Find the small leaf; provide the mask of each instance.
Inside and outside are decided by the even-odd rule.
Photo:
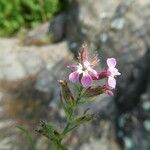
[[[81,124],[91,120],[94,118],[95,114],[86,114],[84,115],[83,115],[74,119],[71,124],[72,124],[72,128],[71,129],[75,128],[76,127]]]
[[[86,99],[82,101],[78,102],[77,106],[84,106],[89,104],[95,101],[97,99],[95,97],[91,97],[91,98]]]
[[[59,132],[51,125],[46,123],[43,121],[41,121],[40,124],[40,129],[37,130],[37,132],[38,132],[46,137],[51,140],[56,142],[57,140],[57,142],[61,140],[61,136]]]
[[[75,92],[76,90],[78,95],[82,90],[83,87],[79,84],[74,83],[75,90]]]
[[[91,108],[86,108],[88,109],[85,109],[83,114],[86,115],[84,114],[88,114],[87,113],[90,109]]]
[[[73,108],[71,106],[64,102],[64,100],[61,93],[60,94],[60,98],[61,104],[65,113],[67,118],[71,118],[70,117],[73,111]]]

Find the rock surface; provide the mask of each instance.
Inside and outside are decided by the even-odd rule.
[[[22,43],[25,45],[36,45],[41,46],[47,44],[48,44],[52,41],[51,40],[48,34],[49,23],[47,22],[46,22],[42,24],[37,26],[37,27],[28,32],[25,36],[25,38],[23,35],[22,39]]]
[[[13,91],[13,87],[15,91],[15,88],[20,90],[21,86],[25,83],[29,82],[38,80],[38,76],[45,70],[50,70],[54,69],[56,65],[60,63],[61,61],[65,63],[65,59],[68,57],[69,53],[67,50],[67,46],[65,42],[60,43],[56,45],[48,45],[41,47],[33,46],[29,46],[31,47],[18,45],[17,39],[16,42],[14,42],[10,50],[10,46],[9,45],[8,50],[5,46],[4,49],[6,50],[0,51],[0,71],[1,69],[0,76],[0,87],[7,90],[12,88]],[[8,44],[9,40],[7,41],[6,39],[6,44]],[[60,53],[60,49],[61,51],[61,56]],[[56,67],[56,69],[54,71],[58,69]]]
[[[108,1],[104,0],[72,0],[67,11],[66,22],[60,26],[60,30],[64,29],[67,41],[71,50],[77,55],[77,50],[83,42],[86,42],[91,49],[97,50],[100,55],[102,68],[106,57],[116,57],[118,61],[120,71],[122,74],[119,79],[117,88],[114,99],[105,96],[100,98],[93,104],[92,108],[98,112],[98,117],[89,124],[82,126],[72,134],[70,138],[66,140],[71,149],[87,150],[90,149],[97,150],[100,148],[103,150],[117,150],[121,149],[130,150],[150,150],[149,136],[150,128],[150,118],[149,114],[150,108],[150,78],[150,69],[149,65],[150,55],[150,13],[149,15],[150,4],[149,0],[138,0],[140,1],[130,0],[125,1],[111,0]],[[20,42],[15,39],[11,41],[0,40],[0,44],[5,51],[0,51],[0,80],[0,85],[2,92],[1,103],[4,107],[0,109],[2,115],[0,117],[2,124],[0,124],[0,130],[8,132],[10,127],[14,122],[12,119],[34,126],[39,118],[44,118],[59,123],[64,121],[62,110],[57,106],[59,90],[55,80],[62,78],[66,73],[63,68],[69,60],[67,49],[66,42],[49,45],[43,47],[31,46],[17,46]],[[0,136],[1,139],[0,146],[9,148],[13,145],[15,150],[17,150],[14,136],[16,131],[11,131],[5,138]],[[41,137],[36,140],[37,149],[41,149],[42,144],[42,150],[47,150],[49,145],[46,140]],[[54,28],[55,37],[58,41],[62,39],[62,34],[58,35]],[[5,114],[6,118],[4,119],[4,108],[9,114]],[[54,24],[59,22],[57,17]],[[18,141],[18,145],[25,144]],[[24,150],[29,149],[25,145]],[[6,121],[12,121],[10,124]],[[29,118],[34,120],[28,120]]]
[[[64,13],[61,13],[56,16],[50,23],[49,30],[49,35],[50,35],[53,42],[58,42],[60,41],[64,38],[65,34],[65,30],[64,30],[66,23],[66,19],[67,15],[64,11]]]

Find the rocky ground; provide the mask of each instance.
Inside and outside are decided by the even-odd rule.
[[[70,2],[69,8],[65,12],[58,14],[50,24],[46,23],[28,33],[24,38],[20,38],[0,39],[0,129],[0,150],[8,149],[9,150],[28,150],[28,145],[25,138],[15,126],[19,124],[25,124],[32,133],[38,150],[47,150],[49,146],[49,142],[44,138],[36,134],[33,129],[40,119],[43,120],[53,121],[57,124],[64,122],[64,115],[59,105],[59,87],[57,83],[57,79],[63,79],[68,73],[65,69],[66,64],[71,63],[73,56],[71,52],[76,56],[78,48],[85,41],[91,50],[97,50],[101,59],[100,66],[104,67],[106,57],[116,57],[122,74],[118,80],[118,85],[115,94],[113,98],[106,96],[99,97],[97,101],[92,106],[93,110],[98,112],[97,118],[90,123],[82,126],[64,141],[69,145],[70,150],[74,149],[85,150],[121,150],[150,150],[150,144],[149,142],[150,138],[150,87],[150,43],[150,4],[149,0],[141,0],[137,1],[131,0],[124,1],[112,0],[108,1],[102,0],[75,0]]]

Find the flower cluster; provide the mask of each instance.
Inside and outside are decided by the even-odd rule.
[[[96,54],[93,58],[89,59],[86,51],[84,46],[83,45],[80,51],[79,62],[77,65],[70,65],[66,67],[72,71],[69,76],[69,80],[74,83],[74,82],[78,82],[77,81],[82,84],[83,87],[87,88],[92,89],[94,79],[95,80],[100,80],[104,78],[106,78],[108,79],[106,84],[102,86],[101,87],[101,88],[105,94],[106,93],[110,95],[114,95],[113,94],[112,90],[115,89],[116,85],[116,81],[115,77],[119,75],[120,75],[120,73],[116,67],[116,63],[117,63],[115,58],[107,58],[107,69],[106,69],[102,71],[97,71],[93,68],[98,64],[99,60]],[[99,89],[99,86],[98,87]]]
[[[70,65],[66,67],[72,71],[69,76],[69,80],[74,83],[76,82],[80,84],[73,84],[75,88],[70,88],[67,81],[65,80],[59,80],[60,88],[61,86],[60,97],[60,101],[66,117],[66,121],[63,129],[59,129],[55,126],[50,123],[42,122],[37,130],[37,132],[48,138],[51,141],[54,148],[51,149],[55,150],[67,150],[66,146],[63,143],[63,139],[75,128],[84,123],[93,119],[96,115],[90,111],[89,112],[90,108],[84,109],[84,110],[83,112],[78,111],[79,107],[83,106],[83,108],[85,108],[85,106],[90,104],[96,100],[96,96],[105,93],[109,95],[113,95],[113,91],[111,90],[115,89],[116,85],[116,81],[115,77],[119,75],[121,75],[120,74],[116,67],[116,59],[114,58],[109,58],[106,60],[107,66],[104,70],[100,71],[95,70],[94,67],[98,64],[99,60],[97,56],[98,55],[96,55],[90,59],[89,59],[86,51],[84,45],[81,49],[79,57],[79,61],[77,65]],[[97,80],[101,80],[103,79],[107,79],[106,83],[104,85],[94,84]]]

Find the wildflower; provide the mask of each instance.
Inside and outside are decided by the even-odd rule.
[[[108,67],[107,72],[111,73],[108,75],[108,86],[112,88],[113,90],[116,86],[116,81],[115,76],[121,75],[120,71],[119,73],[118,70],[119,69],[115,68],[116,64],[116,59],[114,58],[109,58],[108,57],[107,62]]]
[[[81,50],[80,57],[80,59],[78,65],[74,66],[74,65],[67,66],[67,68],[71,70],[75,70],[74,72],[70,73],[69,78],[69,79],[71,82],[75,82],[79,80],[79,81],[83,86],[84,87],[89,88],[87,87],[91,87],[93,82],[93,78],[91,77],[98,78],[98,74],[96,70],[93,69],[93,67],[97,64],[99,60],[96,55],[90,60],[88,60],[87,52],[86,51],[84,45]]]
[[[115,77],[121,74],[120,71],[119,73],[117,68],[115,68],[116,64],[116,59],[114,58],[108,58],[107,60],[107,64],[108,68],[107,69],[103,71],[97,72],[98,76],[98,78],[94,78],[96,77],[92,76],[93,81],[94,80],[99,80],[104,78],[108,78],[108,81],[107,86],[108,86],[112,89],[114,89],[116,86],[116,81]]]

